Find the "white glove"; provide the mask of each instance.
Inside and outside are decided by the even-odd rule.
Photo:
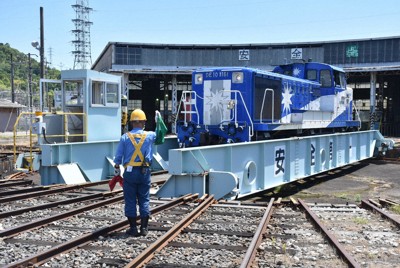
[[[155,122],[157,122],[157,119],[162,117],[161,116],[161,115],[159,111],[157,109],[155,112]]]
[[[114,176],[119,176],[120,174],[120,168],[118,167],[119,168],[115,167],[114,168]]]

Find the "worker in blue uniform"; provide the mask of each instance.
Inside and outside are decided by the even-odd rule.
[[[150,213],[150,191],[151,181],[150,177],[151,173],[150,168],[152,161],[152,147],[153,143],[159,144],[163,142],[166,129],[161,117],[160,113],[156,110],[156,122],[161,120],[164,131],[158,131],[159,125],[157,122],[156,131],[144,131],[145,123],[147,119],[145,113],[139,109],[135,109],[131,114],[130,118],[131,130],[121,136],[119,144],[117,148],[114,160],[115,175],[120,175],[120,165],[124,165],[123,184],[125,207],[125,215],[128,219],[130,227],[125,233],[132,236],[146,236],[148,232],[148,224]],[[136,223],[137,211],[137,203],[139,206],[139,211],[141,220],[140,233],[138,232]]]

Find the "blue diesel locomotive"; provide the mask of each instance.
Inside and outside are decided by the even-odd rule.
[[[188,147],[217,144],[244,142],[277,138],[343,131],[354,131],[360,127],[360,121],[354,120],[353,109],[353,94],[352,89],[346,86],[345,72],[341,69],[327,64],[311,62],[307,63],[293,63],[276,67],[272,72],[249,68],[224,68],[200,69],[194,72],[192,78],[192,91],[184,91],[178,109],[178,114],[176,123],[179,147]]]

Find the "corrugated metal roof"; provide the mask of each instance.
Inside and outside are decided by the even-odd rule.
[[[400,36],[387,36],[389,37],[366,38],[356,39],[340,40],[322,41],[300,42],[272,43],[254,43],[232,44],[175,44],[153,43],[127,42],[108,42],[107,44],[96,60],[93,64],[91,68],[94,69],[100,60],[108,50],[108,48],[114,45],[117,46],[131,46],[143,48],[162,49],[194,50],[202,50],[204,49],[209,50],[232,49],[261,49],[276,48],[287,49],[292,48],[303,47],[307,48],[316,47],[322,47],[327,44],[335,44],[357,42],[361,42],[376,41],[392,39],[399,39]]]
[[[347,67],[343,67],[343,69],[347,72],[372,72],[391,71],[400,71],[400,65],[393,65],[389,66],[361,66]]]
[[[191,75],[191,74],[194,70],[200,68],[198,67],[191,67],[185,66],[181,67],[177,66],[146,66],[142,65],[138,66],[128,65],[113,65],[111,70],[108,71],[113,72],[133,73],[140,74],[184,74]]]

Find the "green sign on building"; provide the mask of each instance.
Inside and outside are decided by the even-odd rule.
[[[350,58],[351,57],[358,57],[358,45],[350,45],[346,47],[346,57]]]

